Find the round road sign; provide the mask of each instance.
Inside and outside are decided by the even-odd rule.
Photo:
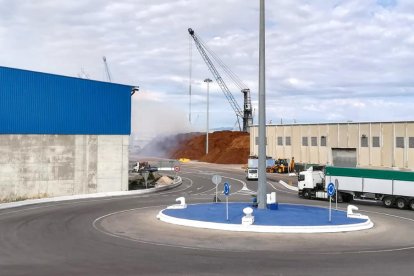
[[[180,171],[180,167],[179,166],[175,166],[174,169],[175,172],[179,172]]]
[[[230,193],[230,186],[226,181],[224,184],[224,193],[227,197]]]
[[[222,180],[222,177],[219,175],[213,175],[212,180],[212,182],[216,185],[220,184]]]
[[[335,193],[335,185],[333,183],[329,183],[327,187],[327,192],[329,197],[330,196],[332,197]]]

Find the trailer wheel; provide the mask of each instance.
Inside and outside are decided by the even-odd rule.
[[[304,189],[303,192],[303,197],[307,199],[310,199],[311,198],[311,194],[309,190],[310,189]]]
[[[409,202],[409,206],[411,210],[414,210],[414,199]]]
[[[385,207],[389,208],[392,207],[392,206],[394,202],[394,198],[390,196],[387,196],[389,197],[385,197],[383,200],[383,203]]]
[[[401,209],[405,209],[407,207],[407,203],[405,199],[403,198],[399,198],[396,200],[396,204],[397,208]]]

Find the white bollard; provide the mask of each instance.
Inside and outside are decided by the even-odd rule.
[[[184,197],[180,197],[176,199],[176,202],[180,202],[178,203],[182,206],[186,206],[185,199]]]
[[[353,211],[357,211],[358,209],[359,208],[353,205],[348,205],[347,210],[347,216],[355,214],[353,212]]]
[[[271,194],[271,203],[276,203],[276,194],[277,193],[273,192]]]
[[[368,218],[368,216],[360,214],[361,213],[355,213],[353,212],[358,210],[358,207],[353,205],[348,205],[347,210],[347,217],[350,218],[369,219]]]
[[[242,217],[242,225],[252,225],[254,222],[254,216],[252,215],[253,213],[253,209],[249,207],[247,207],[243,209],[243,213],[246,215]]]
[[[179,202],[179,204],[175,204],[167,207],[167,209],[183,209],[187,208],[187,206],[186,201],[184,197],[180,197],[175,200],[178,202]]]

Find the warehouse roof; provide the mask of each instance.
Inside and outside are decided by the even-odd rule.
[[[129,135],[131,128],[131,91],[133,86],[123,85],[77,78],[4,67],[0,67],[0,134],[76,134]]]
[[[273,124],[266,124],[266,126],[274,126],[278,127],[291,126],[303,126],[322,125],[342,125],[363,124],[397,124],[406,123],[410,124],[414,123],[414,121],[361,121],[359,122],[349,121],[347,122],[331,122],[311,123],[293,123]],[[256,124],[251,126],[252,127],[257,127],[260,125]]]

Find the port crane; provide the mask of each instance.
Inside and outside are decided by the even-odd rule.
[[[221,61],[215,53],[210,50],[207,46],[195,33],[193,29],[189,28],[188,31],[191,36],[192,37],[199,52],[222,91],[230,104],[236,115],[240,130],[245,131],[249,131],[249,127],[253,124],[252,110],[250,94],[250,89]],[[243,110],[242,110],[237,102],[223,79],[212,61],[212,59],[217,63],[230,78],[241,91],[243,94],[244,101]],[[242,125],[241,127],[240,120],[242,118]],[[209,53],[210,55],[206,54]]]
[[[107,76],[107,80],[110,82],[112,82],[112,78],[111,75],[107,61],[106,57],[104,56],[102,57],[105,68],[106,76]]]

